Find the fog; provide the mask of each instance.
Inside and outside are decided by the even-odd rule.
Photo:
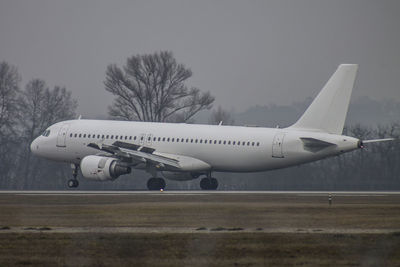
[[[189,81],[190,85],[212,93],[216,98],[215,105],[240,113],[252,106],[273,104],[286,105],[315,96],[340,63],[360,63],[353,99],[366,96],[374,100],[390,99],[400,101],[399,79],[400,75],[400,33],[399,1],[367,1],[363,0],[313,1],[176,1],[69,1],[37,0],[31,1],[1,0],[0,5],[0,59],[17,66],[25,85],[31,78],[42,78],[51,86],[58,85],[66,87],[79,102],[78,113],[88,118],[106,115],[113,98],[104,88],[106,66],[111,63],[124,64],[128,56],[164,50],[171,50],[179,62],[192,69],[194,75]]]

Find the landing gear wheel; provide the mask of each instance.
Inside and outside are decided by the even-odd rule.
[[[214,190],[216,190],[218,187],[218,180],[214,178],[211,178],[211,188],[209,189]]]
[[[147,186],[148,190],[160,190],[165,188],[166,184],[164,179],[162,178],[150,178],[147,183]]]
[[[68,184],[67,182],[69,188],[75,188],[79,186],[79,183],[77,179],[79,169],[79,165],[77,164],[71,164],[71,168],[73,169],[72,173],[73,175],[73,179],[68,180]]]
[[[78,180],[74,179],[70,179],[69,181],[68,179],[68,187],[71,188],[75,188],[79,186],[79,184]]]
[[[218,183],[217,179],[213,178],[209,178],[207,177],[208,178],[203,178],[200,182],[200,186],[202,190],[216,190],[218,187]]]

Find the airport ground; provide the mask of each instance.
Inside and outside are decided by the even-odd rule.
[[[329,205],[329,192],[120,192],[9,192],[0,192],[0,266],[147,266],[290,266],[294,265],[317,266],[400,266],[400,193],[374,192],[332,192],[332,201]]]

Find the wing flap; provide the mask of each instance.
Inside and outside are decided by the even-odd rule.
[[[144,147],[136,145],[118,141],[112,144],[112,145],[91,143],[87,145],[87,146],[116,155],[125,159],[131,159],[134,161],[141,163],[149,163],[160,169],[164,169],[166,166],[175,170],[179,170],[181,167],[178,160],[171,158],[163,156],[152,154],[155,150],[152,148]]]

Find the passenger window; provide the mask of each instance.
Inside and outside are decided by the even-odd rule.
[[[214,144],[218,143],[217,142],[217,140],[214,140]]]
[[[256,143],[252,142],[252,146],[256,145],[254,144]]]
[[[106,136],[102,135],[102,139],[104,139],[104,137]]]
[[[158,141],[161,141],[161,137],[158,137]]]
[[[178,138],[177,137],[176,142],[179,142],[180,139]]]
[[[112,134],[110,138],[113,139],[114,136]],[[116,139],[117,139],[117,138],[116,137]]]
[[[86,138],[86,134],[85,135],[84,133],[83,138]]]
[[[71,137],[74,135],[71,133],[70,136]]]
[[[174,142],[174,138],[173,137],[171,141]]]
[[[171,141],[170,140],[170,138],[167,138],[167,142]]]
[[[190,143],[193,143],[193,139],[189,140],[192,142]]]
[[[138,137],[134,136],[134,140],[138,139],[136,138]]]
[[[261,145],[259,144],[261,143],[257,142],[257,146]]]
[[[231,141],[228,141],[228,145],[232,144],[231,143]]]
[[[76,132],[74,135],[75,139],[77,136]]]
[[[198,143],[198,139],[195,139],[195,143]]]
[[[224,146],[226,143],[226,141],[223,141]]]
[[[82,134],[79,134],[79,138],[83,137],[82,136]]]
[[[232,144],[235,145],[235,141],[234,140]]]
[[[207,140],[204,140],[204,143],[207,144]]]
[[[167,138],[163,137],[162,141],[165,141],[166,139]]]
[[[189,141],[189,139],[186,139],[186,143],[190,142]]]
[[[243,140],[242,145],[245,146],[245,142]]]
[[[154,136],[153,141],[156,141],[156,137],[155,138]]]
[[[125,140],[129,139],[128,138],[128,136],[125,136]]]
[[[251,145],[250,144],[250,142],[247,142],[247,146]]]
[[[218,144],[221,144],[222,142],[223,141],[219,140]]]

